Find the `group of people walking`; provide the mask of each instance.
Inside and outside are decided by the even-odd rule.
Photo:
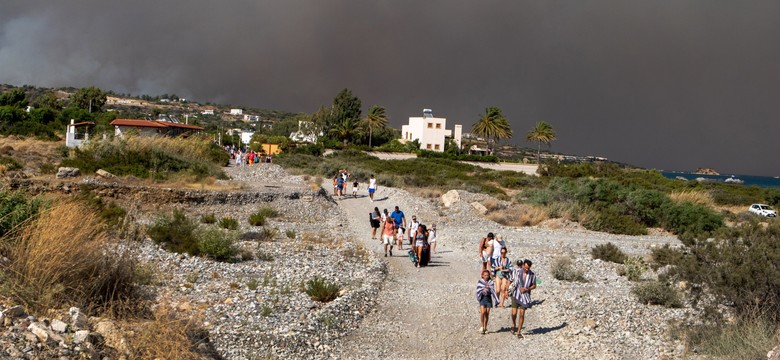
[[[481,239],[478,249],[478,256],[482,264],[480,279],[477,284],[476,297],[480,307],[480,332],[486,335],[490,311],[494,307],[504,308],[510,305],[505,304],[507,297],[510,297],[511,307],[512,335],[523,338],[521,330],[524,322],[525,311],[531,308],[532,304],[530,296],[532,290],[536,289],[536,275],[531,271],[532,261],[528,259],[516,261],[514,267],[507,255],[509,250],[501,236],[496,236],[491,232]]]
[[[370,215],[370,219],[372,230],[372,239],[377,239],[377,232],[380,232],[380,240],[383,245],[385,257],[389,256],[393,256],[393,249],[396,244],[399,251],[403,251],[403,243],[408,240],[408,245],[410,248],[415,267],[427,265],[430,255],[430,251],[436,252],[436,225],[434,224],[429,228],[425,225],[420,223],[415,215],[412,216],[411,221],[407,224],[406,218],[404,212],[396,205],[394,211],[390,214],[386,208],[381,213],[378,207],[374,207],[373,211]]]
[[[340,199],[344,197],[351,180],[353,198],[357,198],[360,187],[360,182],[357,177],[353,176],[347,169],[342,169],[333,177],[333,186],[334,196],[338,196]],[[372,203],[374,200],[374,194],[377,189],[377,184],[374,175],[371,175],[370,179],[368,179],[368,195]]]

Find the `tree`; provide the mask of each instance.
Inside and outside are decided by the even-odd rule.
[[[16,88],[0,94],[0,106],[9,106],[19,108],[23,108],[28,105],[28,101],[25,94],[24,90],[21,88]]]
[[[346,117],[335,123],[331,126],[329,130],[329,134],[343,141],[344,146],[348,145],[349,142],[355,140],[363,135],[363,129],[359,125],[359,119],[350,117]]]
[[[487,140],[488,151],[492,153],[491,140],[496,144],[502,139],[508,139],[512,137],[512,131],[507,119],[503,114],[500,108],[496,107],[488,107],[477,123],[474,124],[471,132],[478,136],[483,137]]]
[[[53,92],[46,92],[36,97],[32,100],[31,105],[36,108],[47,108],[52,110],[59,111],[62,109],[62,105]]]
[[[346,119],[350,119],[353,121],[357,121],[361,116],[361,103],[360,99],[352,95],[351,91],[345,88],[334,98],[332,109],[332,115],[329,120],[331,120],[328,127],[342,122]]]
[[[540,121],[535,124],[533,129],[528,132],[526,137],[527,141],[538,141],[537,163],[541,164],[540,160],[541,144],[544,143],[548,145],[553,141],[556,140],[555,131],[552,126],[548,123],[544,121]]]
[[[91,113],[100,111],[105,104],[107,99],[106,94],[98,88],[94,87],[89,87],[80,89],[73,94],[70,99],[70,105],[86,110]]]
[[[374,105],[369,108],[368,113],[364,120],[367,130],[368,128],[369,142],[369,149],[372,145],[373,130],[378,128],[387,127],[388,119],[385,112],[385,108],[377,105]]]

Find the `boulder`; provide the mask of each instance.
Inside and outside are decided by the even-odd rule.
[[[3,313],[6,317],[11,318],[22,318],[27,316],[27,314],[24,308],[20,305],[16,305],[4,311]]]
[[[127,342],[120,330],[113,321],[103,320],[105,321],[98,322],[95,327],[95,331],[102,335],[104,339],[106,345],[119,351],[122,353],[129,353],[129,348]]]
[[[480,203],[475,201],[470,204],[479,214],[483,215],[487,214],[488,210],[485,206]]]
[[[449,207],[453,204],[461,200],[458,191],[456,190],[451,190],[441,196],[441,199],[443,203],[444,207]]]
[[[80,312],[80,309],[76,307],[72,307],[68,310],[71,317],[71,323],[70,325],[72,329],[79,330],[83,330],[88,329],[88,320],[87,316]]]
[[[53,333],[52,331],[47,328],[45,324],[39,322],[35,322],[30,324],[27,329],[31,332],[38,338],[40,342],[49,345],[55,345],[63,341],[62,337]]]
[[[84,343],[88,338],[90,334],[91,333],[87,330],[80,330],[75,332],[72,339],[73,343],[78,344]]]
[[[51,321],[51,329],[57,333],[65,333],[67,330],[68,325],[65,322],[55,319]]]
[[[96,176],[97,175],[104,178],[113,178],[116,176],[102,169],[98,169],[96,172]]]
[[[60,167],[56,175],[57,178],[62,178],[75,177],[80,176],[80,171],[78,168],[70,167]]]

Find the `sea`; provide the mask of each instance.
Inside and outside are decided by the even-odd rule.
[[[698,178],[702,178],[714,181],[725,183],[725,180],[731,178],[737,179],[742,181],[742,183],[738,185],[765,187],[780,187],[780,178],[776,177],[744,175],[709,175],[681,172],[665,171],[661,171],[662,175],[673,180],[679,177],[685,178],[687,180],[694,180]],[[738,184],[735,182],[729,182],[733,184]]]

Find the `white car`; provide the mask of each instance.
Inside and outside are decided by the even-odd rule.
[[[776,217],[777,215],[776,211],[769,206],[770,205],[762,204],[752,204],[749,209],[749,212],[759,215],[769,217]]]

